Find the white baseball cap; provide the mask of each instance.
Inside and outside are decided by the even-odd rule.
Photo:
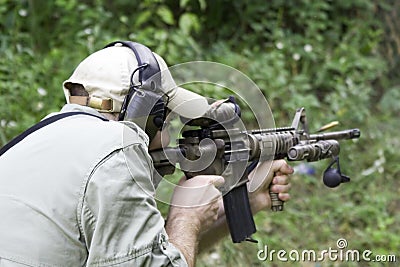
[[[131,74],[138,68],[138,63],[135,54],[130,48],[123,46],[112,46],[97,51],[90,55],[81,62],[74,71],[70,78],[63,83],[63,88],[67,103],[76,103],[71,95],[69,90],[72,84],[81,84],[89,94],[88,99],[95,100],[80,104],[86,104],[104,112],[120,112],[123,101],[129,90],[131,82]],[[167,95],[169,100],[167,106],[171,111],[187,118],[195,118],[200,117],[210,108],[206,98],[183,88],[177,86],[163,58],[153,52],[158,63],[161,73],[161,86],[160,90]],[[134,82],[139,82],[139,72],[137,71],[133,78]],[[101,105],[105,101],[109,101],[110,105]]]

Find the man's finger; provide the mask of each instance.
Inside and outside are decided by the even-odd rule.
[[[225,180],[222,176],[214,175],[199,175],[189,179],[185,179],[185,177],[180,180],[179,185],[186,187],[204,187],[209,185],[213,185],[216,187],[221,185],[224,184]]]
[[[275,160],[272,165],[272,169],[274,172],[275,173],[280,172],[282,174],[291,174],[295,171],[294,170],[285,160]]]
[[[279,184],[284,185],[289,183],[289,177],[286,175],[276,175],[273,179],[272,183],[275,184]]]
[[[283,185],[276,184],[276,185],[271,186],[271,191],[277,193],[288,193],[290,190],[291,186],[290,182],[289,184]]]
[[[280,200],[284,201],[288,201],[290,198],[290,194],[288,193],[279,193],[278,197],[279,197]]]

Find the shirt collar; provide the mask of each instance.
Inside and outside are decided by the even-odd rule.
[[[98,116],[106,118],[105,117],[105,116],[96,110],[90,107],[80,105],[76,104],[65,104],[61,110],[60,111],[61,113],[72,112],[83,112]]]

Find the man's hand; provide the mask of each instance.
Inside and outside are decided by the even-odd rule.
[[[271,163],[266,161],[259,164],[249,175],[249,197],[253,215],[262,210],[265,210],[271,207],[271,201],[269,193],[270,185],[272,192],[278,193],[279,199],[286,201],[290,199],[289,189],[290,191],[289,175],[294,172],[293,168],[287,164],[285,160],[276,160]]]
[[[218,201],[221,197],[221,192],[215,187],[222,185],[224,181],[223,177],[211,175],[199,175],[187,180],[186,177],[182,178],[178,185],[175,189],[171,204],[170,212],[168,218],[175,218],[179,217],[179,220],[186,221],[190,221],[190,224],[198,226],[200,230],[204,230],[216,220],[218,209]]]
[[[221,192],[215,187],[223,184],[224,180],[221,176],[207,175],[200,175],[187,180],[183,178],[175,189],[166,225],[166,230],[169,236],[170,242],[180,249],[186,260],[190,266],[194,266],[197,250],[199,238],[199,234],[209,228],[217,220],[219,207],[219,201],[221,198]]]

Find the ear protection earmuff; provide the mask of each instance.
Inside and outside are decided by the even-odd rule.
[[[105,46],[104,48],[119,45],[130,48],[134,53],[138,62],[138,66],[131,75],[130,84],[130,89],[123,102],[119,116],[119,120],[130,120],[144,116],[148,117],[152,117],[152,121],[153,125],[146,124],[146,128],[155,128],[151,126],[154,126],[159,130],[161,130],[165,119],[165,110],[166,104],[163,98],[163,94],[161,90],[161,71],[157,60],[151,50],[147,47],[139,43],[128,41],[115,41]],[[136,71],[139,71],[139,83],[135,83],[133,78]],[[148,134],[150,137],[154,133]]]

